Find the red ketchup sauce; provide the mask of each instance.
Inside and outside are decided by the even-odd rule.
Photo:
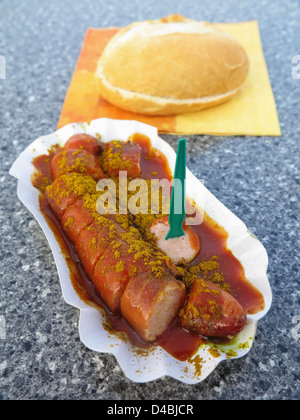
[[[41,191],[40,198],[40,208],[49,226],[53,232],[64,256],[70,272],[70,277],[74,288],[82,300],[95,307],[104,309],[107,321],[104,326],[111,333],[125,332],[132,345],[142,349],[149,348],[155,344],[160,346],[173,356],[179,360],[185,360],[193,355],[202,343],[207,342],[207,338],[196,336],[182,328],[177,317],[173,320],[167,329],[155,343],[146,343],[120,314],[114,314],[108,309],[85,271],[78,258],[73,245],[66,236],[59,222],[54,215],[47,201],[44,197],[43,192],[46,186],[52,183],[50,168],[50,163],[53,156],[62,149],[58,146],[53,146],[48,155],[39,156],[32,161],[36,169],[32,177],[32,184]],[[264,309],[264,299],[262,295],[247,279],[243,268],[241,264],[227,247],[228,233],[207,216],[201,224],[191,227],[199,236],[201,244],[200,252],[191,264],[196,265],[204,259],[208,260],[216,255],[225,281],[230,285],[231,294],[238,300],[248,314],[254,314]],[[173,179],[166,157],[159,151],[151,147],[151,142],[146,136],[134,134],[134,142],[139,144],[142,148],[140,165],[142,171],[141,178],[148,179]]]

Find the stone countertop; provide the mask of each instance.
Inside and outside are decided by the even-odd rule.
[[[300,227],[300,79],[292,78],[292,57],[300,54],[300,6],[297,0],[258,0],[202,2],[138,0],[58,1],[32,0],[24,3],[14,0],[0,0],[0,54],[6,59],[6,80],[0,79],[0,134],[0,181],[1,193],[0,216],[1,229],[0,288],[0,399],[121,399],[190,400],[209,399],[300,399],[300,331],[299,327],[300,305],[299,271],[300,251],[299,231]],[[88,27],[123,26],[133,21],[166,16],[172,13],[181,13],[188,17],[215,22],[233,22],[256,19],[259,23],[265,56],[277,106],[282,132],[282,137],[218,136],[188,136],[188,166],[197,177],[204,179],[206,187],[245,223],[264,245],[269,255],[268,274],[273,293],[273,304],[267,316],[259,322],[256,339],[253,347],[246,357],[221,363],[204,382],[191,386],[167,377],[148,383],[140,384],[130,382],[123,374],[113,356],[90,351],[80,341],[78,331],[78,310],[66,304],[62,297],[55,264],[48,244],[37,222],[19,201],[16,194],[17,181],[7,174],[12,164],[21,151],[36,138],[55,130],[68,86]],[[162,135],[175,148],[179,136]]]

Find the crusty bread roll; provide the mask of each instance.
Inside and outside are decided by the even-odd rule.
[[[171,15],[170,17],[158,20],[134,23],[123,29],[114,36],[108,44],[99,60],[96,75],[101,96],[111,103],[123,109],[138,113],[154,115],[169,115],[205,109],[227,101],[236,93],[246,78],[249,67],[248,57],[241,45],[228,34],[213,24],[187,19],[180,15]]]

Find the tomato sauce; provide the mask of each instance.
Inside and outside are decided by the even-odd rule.
[[[53,146],[48,155],[38,156],[33,161],[36,170],[32,178],[33,185],[41,191],[40,200],[40,208],[49,226],[56,237],[69,268],[72,284],[77,293],[86,303],[105,310],[108,328],[111,333],[118,332],[125,332],[131,343],[138,348],[145,348],[152,347],[153,343],[147,343],[139,336],[121,314],[114,314],[108,309],[85,271],[78,258],[73,245],[66,236],[59,222],[56,218],[43,194],[44,188],[51,183],[50,162],[52,157],[60,150],[59,146]],[[196,265],[204,259],[208,260],[216,255],[225,282],[230,285],[231,294],[238,300],[248,314],[260,312],[264,307],[264,300],[261,294],[247,279],[242,265],[227,247],[227,232],[206,216],[202,223],[191,227],[200,238],[201,246],[200,252],[191,265]],[[185,360],[193,355],[202,343],[208,339],[191,334],[181,327],[176,317],[155,344],[160,346],[173,356],[179,360]],[[140,135],[134,135],[134,142],[139,143],[142,149],[141,158],[142,179],[172,179],[172,174],[165,156],[157,150],[152,148],[150,141],[147,137]]]

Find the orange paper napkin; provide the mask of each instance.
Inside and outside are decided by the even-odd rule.
[[[263,136],[277,136],[281,135],[275,102],[262,49],[258,25],[256,21],[249,21],[240,23],[218,25],[232,35],[244,48],[248,55],[250,63],[250,72],[241,90],[227,103],[206,110],[173,116],[163,116],[155,117],[124,111],[112,105],[99,96],[95,76],[95,72],[98,60],[104,48],[114,34],[118,32],[120,28],[95,29],[91,28],[87,30],[83,45],[64,103],[58,125],[59,128],[69,123],[87,122],[91,120],[103,117],[115,119],[137,120],[157,127],[159,133],[178,134],[242,135]]]

